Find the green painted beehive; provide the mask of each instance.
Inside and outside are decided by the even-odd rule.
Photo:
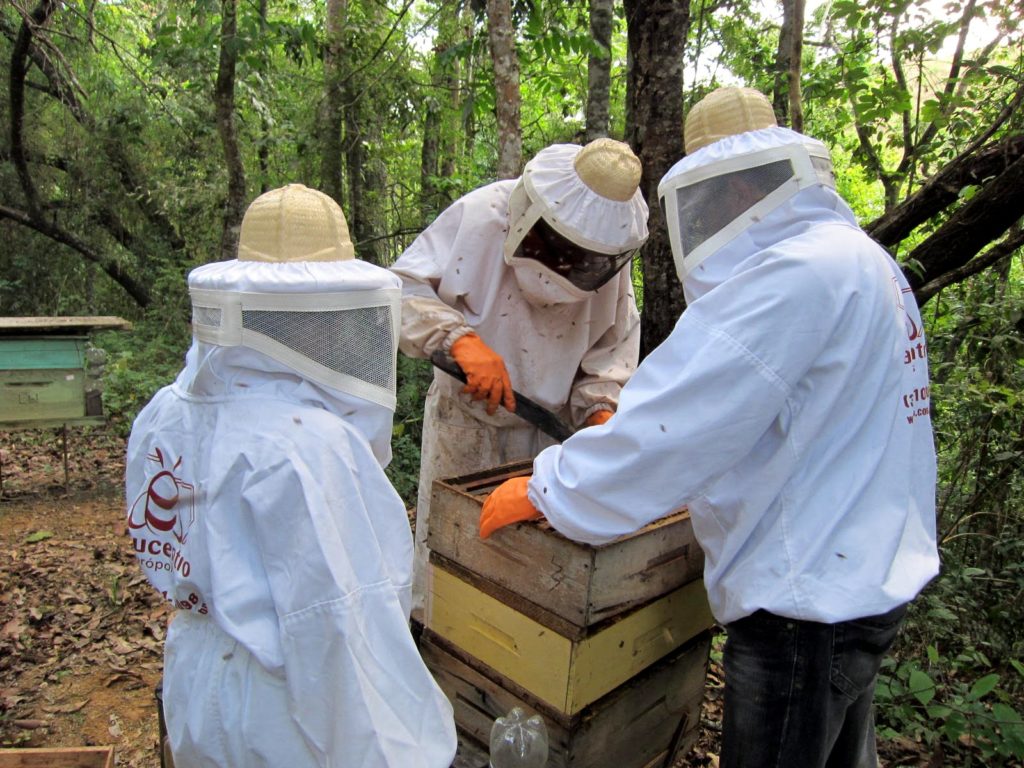
[[[26,428],[73,423],[98,423],[103,421],[99,377],[102,366],[102,351],[90,348],[86,334],[92,330],[111,329],[126,330],[132,326],[120,318],[91,317],[87,318],[0,318],[0,428]]]
[[[27,422],[78,419],[94,414],[87,413],[85,385],[86,371],[86,345],[84,339],[55,338],[42,337],[34,339],[0,339],[0,422]]]

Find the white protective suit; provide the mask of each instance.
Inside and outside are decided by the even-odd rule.
[[[429,357],[437,349],[447,352],[460,337],[472,331],[503,358],[515,390],[540,404],[577,428],[596,410],[614,410],[622,386],[635,370],[639,354],[639,319],[628,266],[595,291],[581,291],[555,283],[547,272],[525,264],[519,272],[505,261],[514,248],[509,221],[522,223],[529,201],[512,199],[522,194],[523,180],[504,180],[479,188],[450,205],[417,239],[391,268],[403,281],[401,352],[413,357]],[[436,370],[425,403],[417,512],[414,600],[418,609],[426,595],[426,540],[432,482],[535,456],[554,440],[503,407],[488,416],[484,404],[460,392],[464,384],[445,373]],[[590,217],[599,233],[593,240],[618,238],[636,248],[646,237],[647,208],[640,195],[625,203],[597,200],[580,186],[563,197],[581,202],[573,214],[582,223]],[[600,225],[612,225],[625,217],[632,225],[613,234],[600,232]],[[572,154],[580,149],[572,145],[557,145],[544,151]],[[565,179],[555,177],[549,187],[560,191]],[[601,208],[602,202],[619,210],[610,213]]]
[[[190,275],[196,337],[177,381],[159,392],[136,419],[128,446],[127,487],[130,532],[140,565],[152,583],[178,608],[166,641],[163,691],[167,727],[176,768],[303,768],[307,766],[359,768],[448,768],[457,749],[452,709],[419,657],[409,629],[412,539],[403,504],[383,473],[390,454],[399,281],[386,271],[360,261],[279,263],[225,262],[201,266]],[[370,314],[338,329],[358,330],[339,342],[345,370],[326,370],[254,330],[261,315],[277,328],[281,311],[292,315],[296,296],[315,308]],[[319,371],[342,383],[340,389],[317,382]]]
[[[714,617],[724,625],[761,609],[802,620],[834,622],[883,613],[911,599],[937,572],[934,493],[936,467],[929,412],[927,362],[921,319],[908,285],[895,261],[857,226],[852,212],[828,184],[811,183],[770,210],[758,209],[703,256],[698,250],[681,269],[688,306],[670,336],[644,360],[622,393],[617,413],[607,424],[585,430],[537,456],[527,495],[554,527],[572,539],[598,544],[632,531],[682,505],[689,505],[697,538],[706,554],[705,581]],[[662,180],[662,191],[683,173],[699,176],[704,167],[749,153],[801,143],[827,157],[824,145],[783,128],[765,128],[719,140],[682,159]]]

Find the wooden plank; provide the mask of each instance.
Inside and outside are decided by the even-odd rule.
[[[478,538],[478,521],[482,504],[491,490],[503,479],[531,473],[532,462],[519,462],[456,478],[434,481],[427,546],[433,551],[581,627],[595,624],[649,601],[701,576],[704,556],[696,542],[688,512],[679,511],[599,548],[568,540],[544,521],[523,523],[502,529],[486,540]]]
[[[696,540],[688,511],[682,511],[651,523],[636,535],[619,544],[613,543],[596,548],[588,611],[589,622],[597,622],[703,576],[704,554]]]
[[[85,416],[87,417],[30,420],[26,421],[0,421],[0,430],[9,431],[28,429],[57,428],[64,426],[102,425],[107,420],[102,416]]]
[[[539,714],[545,719],[550,747],[549,768],[635,768],[663,764],[666,758],[684,754],[696,740],[710,644],[710,633],[704,633],[571,718],[553,711],[494,670],[466,657],[454,646],[427,629],[420,644],[424,660],[453,705],[457,727],[464,738],[486,744],[493,720],[519,705],[529,714]]]
[[[427,540],[428,548],[508,589],[521,593],[527,599],[580,626],[587,625],[586,607],[588,603],[592,566],[592,551],[586,546],[543,531],[534,522],[512,526],[483,541],[478,536],[478,522],[483,498],[437,481],[434,486]]]
[[[0,749],[0,768],[114,768],[115,762],[114,748],[109,745],[99,747],[51,748]]]
[[[702,581],[695,581],[594,629],[581,638],[566,637],[480,588],[483,583],[464,580],[436,560],[430,566],[426,627],[518,684],[557,711],[574,714],[713,624]]]
[[[459,733],[458,736],[457,753],[450,768],[489,768],[489,745],[481,745]]]
[[[106,330],[131,330],[133,326],[128,320],[115,316],[59,316],[13,317],[0,317],[0,335],[24,334],[84,332]]]

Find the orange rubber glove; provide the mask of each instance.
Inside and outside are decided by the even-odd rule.
[[[478,335],[471,333],[458,339],[451,347],[451,355],[466,375],[468,384],[461,390],[471,395],[474,400],[487,399],[487,414],[493,414],[501,403],[509,411],[514,413],[516,406],[509,374],[502,358],[481,340]]]
[[[586,426],[596,426],[604,424],[614,415],[614,411],[602,409],[594,412],[586,418],[585,422]]]
[[[498,529],[514,523],[541,518],[541,513],[532,505],[527,496],[527,487],[530,477],[524,476],[507,480],[496,488],[485,501],[480,515],[480,538],[485,539]]]

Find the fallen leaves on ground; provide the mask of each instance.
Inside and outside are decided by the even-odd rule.
[[[0,747],[63,747],[114,744],[120,766],[158,768],[157,740],[158,726],[154,690],[161,676],[163,635],[168,610],[136,567],[128,538],[124,535],[122,489],[124,441],[108,433],[69,429],[69,483],[65,493],[61,442],[46,430],[0,433],[3,485],[0,514]]]

